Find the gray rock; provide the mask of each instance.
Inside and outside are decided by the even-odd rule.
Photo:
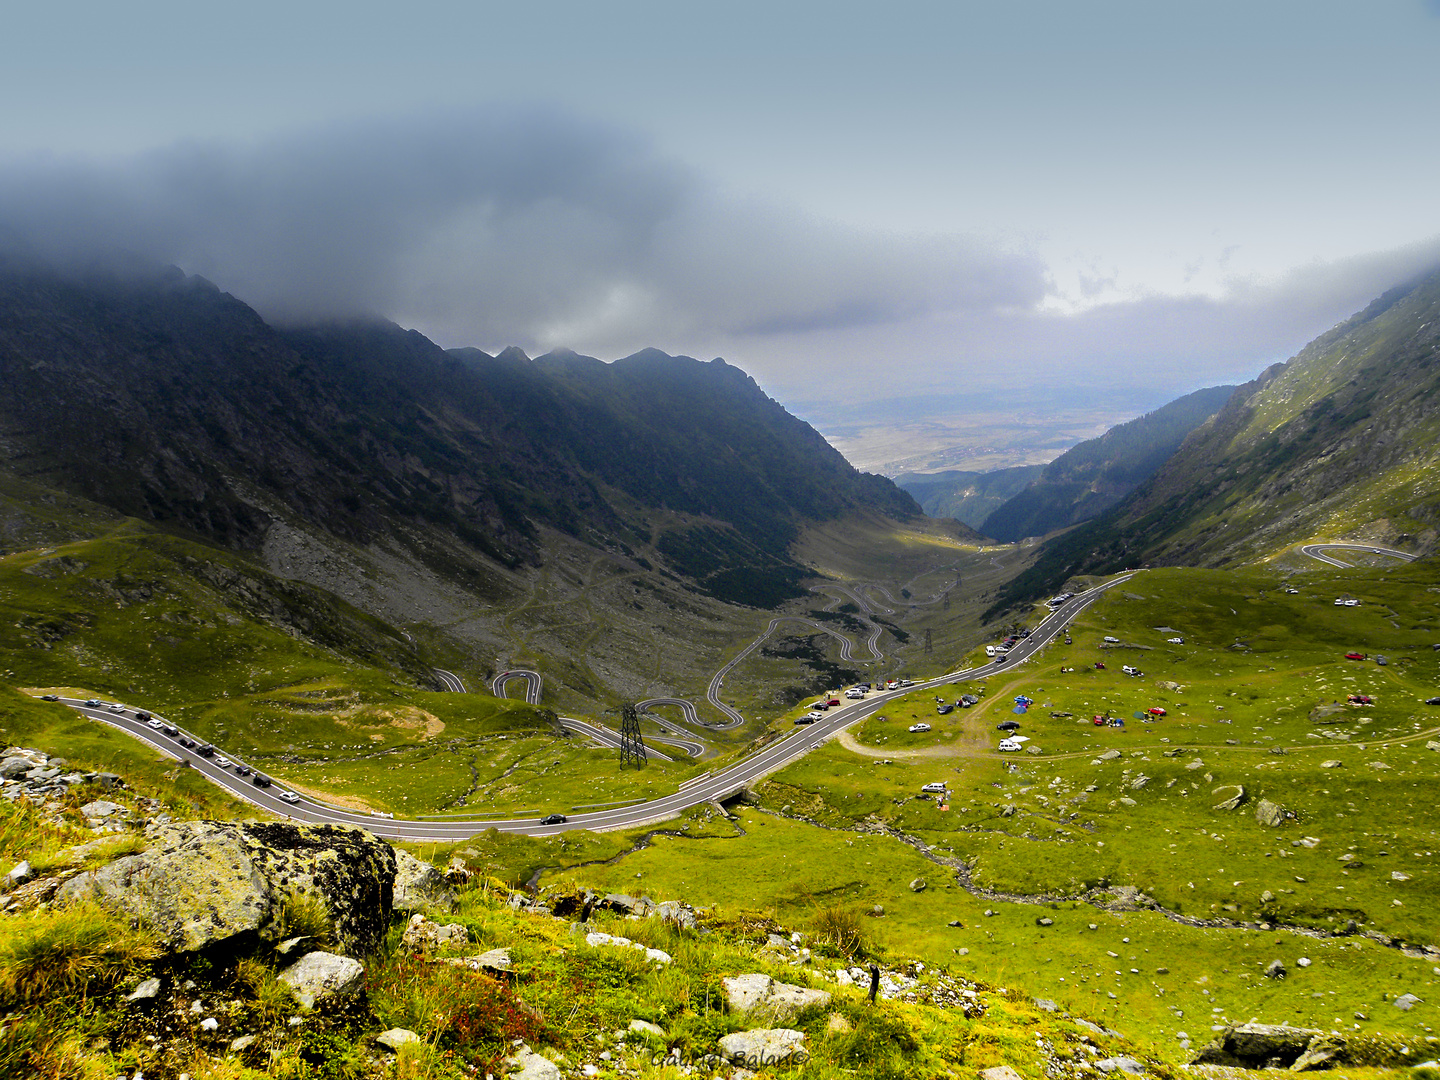
[[[1242,785],[1226,785],[1213,790],[1212,795],[1220,797],[1221,801],[1213,805],[1212,810],[1228,811],[1236,809],[1249,799]]]
[[[5,780],[16,779],[29,772],[33,765],[31,761],[18,757],[6,757],[0,764],[0,778]]]
[[[729,1007],[733,1011],[781,1021],[789,1019],[805,1008],[813,1005],[824,1006],[830,1002],[831,996],[829,992],[774,981],[769,975],[752,973],[722,979]]]
[[[917,877],[909,883],[909,888],[914,892],[919,892],[924,890],[927,886],[927,882],[922,878]]]
[[[294,964],[279,973],[278,979],[289,987],[299,1003],[306,1008],[312,1008],[318,1002],[329,998],[347,996],[357,991],[363,983],[364,966],[352,958],[319,951],[305,954]]]
[[[806,1034],[797,1030],[782,1028],[770,1028],[731,1033],[718,1040],[718,1045],[723,1056],[733,1064],[751,1069],[788,1062],[793,1058],[803,1061],[809,1059],[805,1046]]]
[[[1270,827],[1277,827],[1294,815],[1277,804],[1265,799],[1261,799],[1255,809],[1255,818],[1260,825]]]
[[[697,927],[697,921],[693,909],[687,904],[681,901],[666,901],[657,906],[654,913],[658,917],[683,929],[692,930]]]
[[[22,860],[9,871],[5,878],[5,888],[12,888],[24,884],[34,876],[28,860]]]
[[[1274,959],[1268,964],[1264,970],[1265,977],[1273,979],[1281,979],[1285,978],[1287,974],[1287,970],[1282,961],[1278,959]]]
[[[1046,927],[1053,926],[1054,923],[1052,918],[1047,916],[1045,917],[1041,917],[1036,920],[1037,926]]]
[[[1143,1065],[1136,1060],[1127,1056],[1117,1056],[1094,1061],[1094,1067],[1105,1073],[1120,1071],[1134,1075],[1141,1075],[1145,1072]]]
[[[427,920],[422,914],[416,914],[411,917],[402,938],[402,947],[414,952],[429,952],[441,948],[463,946],[469,943],[468,930],[461,924],[440,924]]]
[[[1035,1006],[1043,1011],[1054,1013],[1058,1011],[1058,1005],[1052,1000],[1035,998],[1034,1001]]]
[[[1320,767],[1323,768],[1330,769],[1343,767],[1343,762],[1334,759],[1330,759],[1320,763]]]
[[[505,1059],[504,1064],[508,1073],[507,1080],[563,1080],[563,1073],[555,1063],[539,1054],[534,1053],[529,1047],[522,1044],[516,1052]]]
[[[393,1028],[376,1035],[374,1041],[380,1045],[392,1051],[397,1051],[406,1044],[422,1042],[421,1037],[416,1033],[407,1029]]]
[[[235,1053],[241,1052],[256,1042],[258,1036],[254,1034],[247,1034],[238,1037],[231,1041],[229,1048],[230,1052]]]
[[[1411,993],[1407,993],[1396,998],[1393,1004],[1403,1011],[1409,1011],[1417,1004],[1423,1003],[1423,1000]]]
[[[632,1019],[628,1026],[628,1030],[634,1032],[651,1035],[662,1039],[666,1036],[664,1029],[653,1023],[639,1019]]]
[[[83,805],[79,810],[86,818],[105,818],[120,812],[125,812],[126,808],[118,804],[104,800],[96,800]]]
[[[1022,1080],[1021,1075],[1009,1065],[1002,1065],[983,1070],[980,1074],[981,1080]]]
[[[92,900],[147,924],[165,948],[178,952],[193,951],[247,932],[272,941],[280,938],[282,909],[290,897],[317,897],[330,916],[336,936],[347,952],[367,953],[379,945],[389,927],[391,890],[395,869],[393,849],[364,831],[348,827],[270,822],[186,822],[147,828],[148,851],[123,857],[101,868],[69,879],[59,890],[59,902]]]
[[[647,898],[642,897],[638,898],[623,894],[608,894],[599,901],[599,907],[625,914],[645,915],[650,913],[656,906]]]
[[[1322,1031],[1310,1029],[1294,1028],[1284,1025],[1247,1024],[1229,1026],[1198,1052],[1192,1063],[1248,1068],[1260,1068],[1276,1058],[1289,1064],[1299,1058]]]
[[[1123,756],[1120,751],[1113,749],[1109,749],[1098,755],[1098,759],[1102,761],[1110,761],[1118,759]]]
[[[1430,740],[1425,745],[1425,749],[1433,751],[1440,751],[1440,741]]]
[[[141,982],[130,994],[125,997],[125,1001],[132,1002],[153,999],[158,995],[161,984],[159,978],[153,977]]]
[[[448,911],[453,909],[455,897],[444,875],[434,866],[417,858],[403,849],[395,849],[396,871],[392,891],[392,906],[395,911],[411,913],[431,908]]]
[[[475,958],[480,968],[495,973],[506,973],[511,970],[512,962],[508,949],[504,948],[496,948],[481,954]]]

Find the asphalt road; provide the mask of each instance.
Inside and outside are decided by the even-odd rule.
[[[432,669],[443,685],[446,692],[467,693],[466,687],[460,677],[454,673],[443,669]]]
[[[1107,591],[1134,576],[1131,571],[1074,597],[1050,614],[1000,662],[993,661],[974,668],[960,670],[895,691],[874,693],[869,698],[832,710],[813,725],[798,727],[734,765],[690,782],[671,795],[636,804],[570,816],[564,824],[541,825],[536,817],[516,818],[473,817],[444,820],[398,819],[353,811],[304,796],[292,805],[279,798],[283,785],[261,790],[212,759],[197,758],[173,740],[134,718],[132,711],[121,714],[88,707],[73,698],[64,702],[93,719],[112,724],[173,757],[184,757],[210,781],[257,805],[295,820],[360,826],[385,839],[446,842],[462,840],[489,828],[543,837],[578,829],[604,830],[623,829],[666,819],[692,806],[733,796],[757,779],[779,769],[824,743],[831,735],[871,716],[902,695],[1002,673],[1026,661],[1057,635],[1083,610]],[[614,734],[599,726],[571,720],[576,728],[598,739]],[[745,656],[744,652],[717,675],[711,686],[716,688],[725,671]]]
[[[1346,550],[1393,557],[1408,562],[1413,561],[1418,557],[1412,554],[1375,545],[1345,542],[1320,542],[1300,546],[1299,551],[1303,554],[1335,567],[1346,568],[1353,568],[1353,564],[1334,559],[1325,554],[1326,550]]]
[[[516,679],[523,679],[526,683],[525,700],[527,704],[539,706],[542,689],[542,677],[538,672],[526,669],[514,669],[499,673],[492,681],[492,693],[498,697],[505,697],[504,687],[507,683]]]

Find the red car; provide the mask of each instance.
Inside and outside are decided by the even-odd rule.
[[[1345,654],[1345,658],[1351,660],[1360,660],[1362,661],[1367,659],[1367,654],[1356,652],[1350,652]]]
[[[1101,670],[1105,669],[1105,664],[1102,662],[1096,662],[1094,666],[1097,669],[1101,669]]]
[[[1098,715],[1094,715],[1092,723],[1097,726],[1103,726],[1108,722],[1105,716]]]
[[[826,703],[826,707],[837,707],[842,704],[840,699],[836,698],[831,698]]]
[[[1161,717],[1167,715],[1166,709],[1159,707],[1152,707],[1146,711],[1151,715]]]

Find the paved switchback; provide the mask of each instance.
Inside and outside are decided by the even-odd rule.
[[[798,727],[730,767],[688,781],[676,793],[637,804],[572,815],[563,823],[542,826],[537,817],[551,808],[523,817],[480,816],[399,820],[388,815],[351,810],[293,792],[294,803],[282,799],[283,785],[261,790],[233,771],[239,760],[225,767],[216,759],[198,758],[176,741],[135,718],[131,710],[116,714],[71,698],[63,702],[90,718],[114,725],[167,755],[186,760],[211,782],[254,804],[294,820],[361,826],[388,840],[456,842],[488,829],[546,837],[576,829],[607,830],[630,828],[668,818],[695,805],[728,798],[760,778],[779,769],[824,743],[831,735],[869,717],[901,695],[997,674],[1025,662],[1058,635],[1079,612],[1117,585],[1135,575],[1132,570],[1071,599],[1046,617],[1028,637],[1014,647],[1005,663],[989,662],[975,668],[959,670],[898,691],[877,693],[870,698],[832,711],[815,725]],[[581,721],[569,721],[594,738],[618,737],[604,728]],[[746,654],[764,640],[764,634],[746,650]],[[720,673],[733,667],[745,652]]]

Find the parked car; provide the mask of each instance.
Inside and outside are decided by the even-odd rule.
[[[840,699],[836,698],[831,698],[826,703],[828,707],[836,707],[841,706],[842,703]]]
[[[946,715],[953,711],[953,706],[946,704],[937,705],[937,715]]]
[[[1017,730],[1021,727],[1020,723],[1012,720],[1006,720],[997,725],[997,730],[1010,731]]]
[[[566,823],[568,819],[565,815],[557,813],[552,813],[541,818],[539,822],[543,825],[550,825]]]
[[[1440,697],[1432,697],[1426,699],[1425,702],[1428,705],[1440,705]]]
[[[1010,739],[1002,739],[998,745],[997,749],[1001,752],[1019,752],[1023,745]]]
[[[1351,660],[1358,660],[1362,661],[1367,659],[1367,654],[1356,652],[1350,652],[1345,654],[1345,658]]]
[[[822,711],[826,710],[830,707],[828,701],[821,700],[814,702],[811,706],[812,710],[818,710]]]
[[[908,729],[909,733],[922,733],[932,731],[931,725],[922,722],[911,725]]]
[[[819,718],[818,714],[812,712],[803,716],[798,717],[792,722],[796,725],[807,725],[815,723]]]
[[[1382,655],[1377,655],[1374,659],[1377,664],[1381,666],[1388,666],[1388,661],[1386,657]]]
[[[1181,637],[1173,637],[1168,639],[1167,638],[1167,643],[1180,645],[1184,645],[1184,639]]]
[[[1167,711],[1161,707],[1153,707],[1147,710],[1150,715],[1160,717],[1167,715]]]
[[[1119,643],[1120,639],[1108,635],[1103,638],[1104,642],[1114,644]]]
[[[931,782],[922,786],[922,792],[929,793],[945,792],[948,790],[945,782]]]

